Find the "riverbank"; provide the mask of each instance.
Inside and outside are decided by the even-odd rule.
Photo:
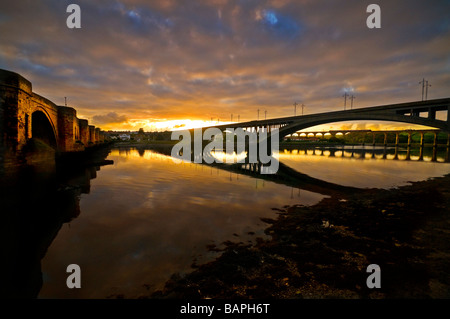
[[[349,194],[344,198],[330,197],[313,206],[290,206],[273,208],[279,215],[277,219],[264,219],[268,226],[265,232],[271,236],[270,240],[257,239],[255,244],[239,242],[226,242],[226,249],[220,250],[213,246],[208,249],[223,252],[216,260],[203,265],[193,265],[194,271],[182,277],[176,274],[166,284],[164,289],[143,297],[158,298],[242,298],[314,299],[331,298],[358,299],[363,298],[387,299],[408,298],[424,299],[431,298],[450,298],[450,184],[450,175],[415,183],[407,186],[386,190],[378,189],[356,194]],[[365,271],[369,264],[378,264],[381,269],[381,289],[369,289],[365,282],[370,274]]]

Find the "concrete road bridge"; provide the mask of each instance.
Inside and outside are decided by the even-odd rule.
[[[280,140],[287,136],[310,127],[323,124],[345,121],[353,121],[368,120],[385,121],[405,123],[420,125],[441,130],[450,134],[450,98],[445,98],[431,100],[367,107],[355,109],[296,116],[252,121],[212,126],[224,131],[228,128],[242,128],[247,131],[258,132],[265,129],[269,134],[273,129],[279,129],[279,136]]]

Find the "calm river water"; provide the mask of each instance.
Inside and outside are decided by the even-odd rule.
[[[104,298],[121,295],[130,298],[135,298],[162,288],[165,282],[175,273],[183,274],[192,270],[191,266],[194,262],[198,264],[214,259],[218,253],[209,251],[208,244],[220,247],[224,241],[255,241],[257,237],[265,238],[264,230],[267,225],[260,218],[277,218],[277,211],[272,209],[295,204],[312,205],[329,195],[316,193],[307,187],[300,189],[281,182],[205,165],[185,163],[177,164],[168,156],[151,150],[113,149],[107,158],[115,163],[101,168],[90,181],[90,188],[79,196],[79,215],[68,223],[63,223],[41,262],[43,284],[38,298]],[[388,188],[447,174],[450,170],[450,165],[442,162],[445,155],[439,155],[438,162],[431,162],[431,157],[426,155],[423,161],[406,161],[404,153],[400,154],[400,160],[393,160],[393,149],[383,160],[383,150],[368,148],[366,154],[356,147],[337,150],[331,154],[329,149],[311,149],[280,150],[280,162],[315,179],[346,186]],[[70,264],[78,264],[81,269],[81,289],[68,289],[66,285],[66,267]]]

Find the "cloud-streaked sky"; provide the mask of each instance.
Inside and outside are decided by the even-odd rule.
[[[0,5],[0,68],[19,73],[32,82],[34,91],[62,106],[67,96],[69,106],[77,108],[78,116],[104,128],[126,129],[143,127],[147,130],[188,119],[192,121],[229,121],[232,113],[234,120],[254,120],[259,108],[261,119],[267,110],[267,118],[294,115],[294,102],[304,103],[306,114],[343,109],[345,89],[355,96],[354,107],[360,107],[421,100],[421,78],[427,79],[430,85],[428,99],[449,97],[450,89],[450,0],[398,0],[394,1],[326,0],[101,0],[93,1],[31,0],[1,1]],[[381,6],[381,29],[368,29],[366,8],[372,2]],[[73,2],[81,7],[81,29],[68,29],[66,8]]]

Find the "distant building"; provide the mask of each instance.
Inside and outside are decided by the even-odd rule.
[[[131,136],[130,138],[130,134],[126,134],[124,133],[119,135],[119,139],[123,141],[128,140],[130,140]]]

